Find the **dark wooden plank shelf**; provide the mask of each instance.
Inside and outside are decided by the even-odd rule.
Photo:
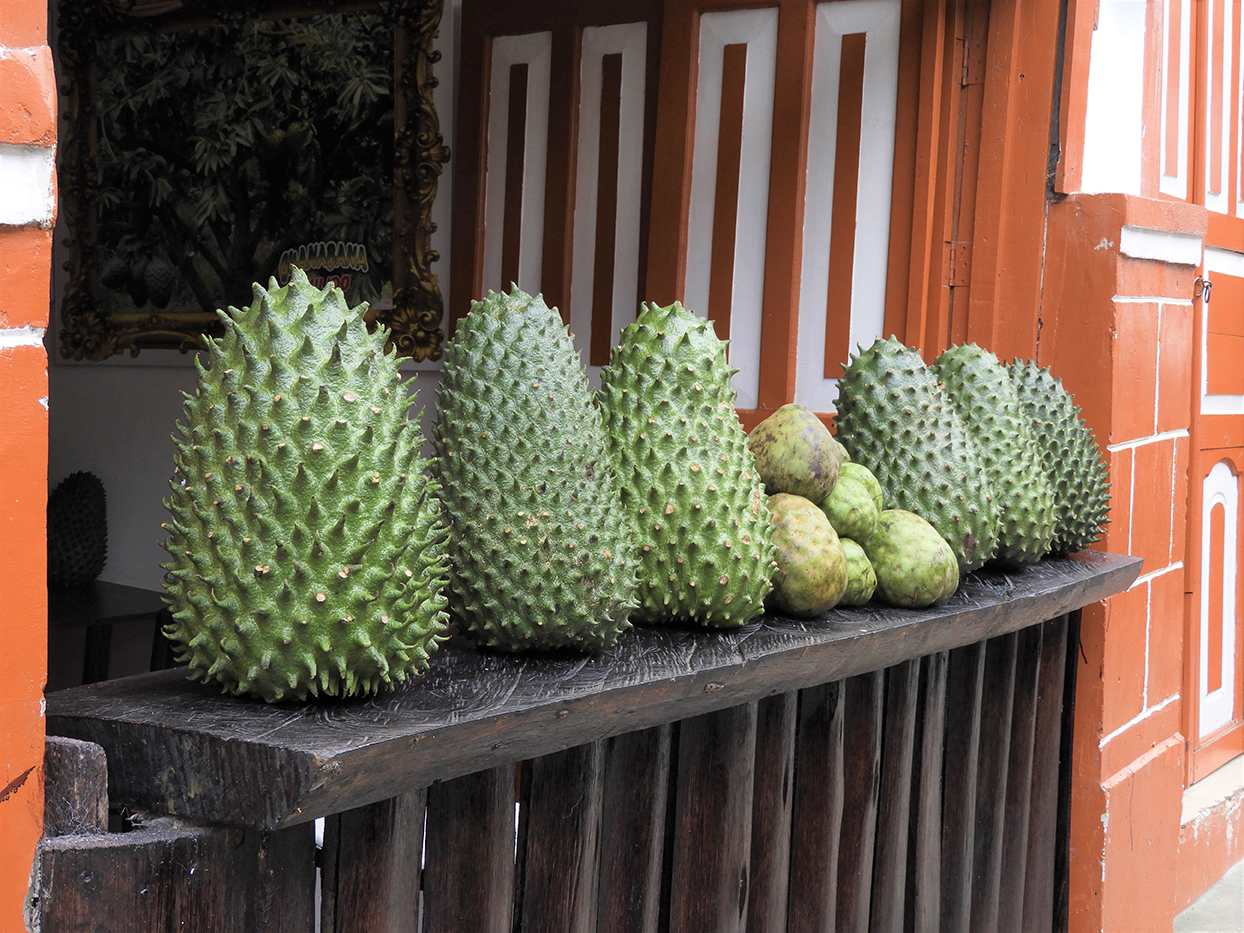
[[[117,803],[218,823],[265,828],[286,826],[383,800],[425,785],[613,736],[726,709],[768,696],[851,677],[1026,628],[1125,590],[1140,572],[1140,559],[1088,551],[1067,559],[1045,561],[1020,573],[971,574],[954,597],[932,610],[901,610],[874,606],[832,611],[813,621],[768,616],[728,633],[648,628],[629,633],[614,650],[595,656],[510,656],[450,647],[434,656],[431,670],[411,686],[373,698],[274,705],[220,695],[214,688],[186,681],[184,670],[175,669],[58,692],[48,697],[48,733],[99,742],[107,752],[112,799]]]

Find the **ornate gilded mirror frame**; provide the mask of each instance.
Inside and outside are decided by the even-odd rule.
[[[61,216],[67,226],[68,278],[61,305],[61,356],[74,359],[100,360],[128,350],[134,356],[143,348],[174,348],[186,351],[202,347],[204,333],[218,332],[219,322],[213,309],[172,313],[149,312],[118,314],[99,310],[100,277],[97,246],[99,197],[97,81],[96,59],[99,40],[325,13],[376,12],[392,23],[395,72],[393,79],[393,307],[371,312],[370,317],[391,329],[391,341],[399,353],[417,360],[440,359],[444,338],[444,308],[437,275],[430,270],[438,255],[431,247],[431,211],[442,167],[449,157],[433,102],[433,66],[441,56],[433,47],[442,14],[442,0],[376,0],[355,2],[268,0],[60,0],[58,48],[62,87],[68,110],[67,126],[59,147],[58,181],[61,197]]]

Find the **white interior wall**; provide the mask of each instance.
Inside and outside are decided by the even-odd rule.
[[[158,545],[165,536],[160,526],[167,516],[162,503],[172,469],[173,448],[169,438],[182,411],[182,391],[193,391],[196,373],[190,357],[173,350],[143,350],[137,358],[119,357],[103,362],[73,362],[60,358],[56,324],[48,333],[49,371],[49,490],[72,471],[87,470],[100,477],[108,495],[109,555],[101,580],[153,589],[160,585],[164,552]],[[434,94],[443,133],[452,148],[454,139],[453,101],[456,78],[460,0],[446,0],[437,47],[444,57],[436,67],[440,83]],[[442,255],[435,269],[446,292],[449,278],[451,162],[442,173],[433,215],[438,228],[433,235],[433,248]],[[426,437],[432,416],[439,377],[437,364],[408,365],[403,371],[415,374]],[[64,229],[58,225],[52,289],[52,311],[54,323],[64,285]],[[446,308],[453,307],[446,293]]]
[[[1143,143],[1143,112],[1146,7],[1146,0],[1101,0],[1098,10],[1097,25],[1092,37],[1087,95],[1081,190],[1088,193],[1112,192],[1141,194]]]

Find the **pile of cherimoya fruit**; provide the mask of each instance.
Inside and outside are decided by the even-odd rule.
[[[318,290],[296,269],[289,285],[256,286],[251,307],[220,312],[225,334],[211,341],[176,433],[164,570],[172,621],[165,629],[194,678],[270,701],[375,693],[421,674],[452,629],[493,650],[597,650],[611,646],[633,624],[738,627],[766,610],[816,617],[840,602],[927,606],[949,597],[963,574],[992,560],[1010,568],[1082,548],[1099,535],[1109,501],[1105,473],[1095,443],[1062,385],[1032,364],[1004,367],[979,347],[952,347],[930,368],[897,341],[881,341],[852,359],[841,384],[837,444],[815,414],[787,405],[747,435],[738,420],[725,349],[709,322],[679,305],[646,305],[620,336],[595,392],[558,312],[516,289],[475,302],[447,348],[438,396],[432,458],[424,459],[407,389],[384,327],[372,332],[334,284]]]

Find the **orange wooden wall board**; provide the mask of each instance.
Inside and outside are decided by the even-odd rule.
[[[1112,362],[1115,374],[1111,404],[1111,425],[1110,442],[1118,443],[1150,436],[1154,433],[1157,376],[1158,306],[1156,302],[1118,304],[1114,316],[1115,345]]]
[[[52,231],[33,227],[15,228],[0,228],[0,277],[5,285],[0,291],[0,328],[15,328],[30,325],[46,328],[48,322],[52,243]]]
[[[1106,528],[1104,539],[1105,549],[1115,553],[1127,553],[1131,531],[1131,500],[1133,452],[1130,448],[1108,453],[1107,458],[1110,470],[1111,498],[1109,517],[1110,521]],[[1142,567],[1142,574],[1153,568]]]
[[[1105,829],[1102,817],[1106,810],[1106,797],[1101,778],[1102,703],[1105,685],[1102,679],[1108,615],[1107,603],[1101,602],[1084,608],[1081,617],[1080,646],[1074,714],[1074,743],[1072,761],[1071,823],[1069,845],[1069,930],[1073,933],[1100,933],[1104,877]]]
[[[1158,386],[1159,390],[1157,433],[1190,428],[1193,389],[1192,362],[1193,309],[1191,305],[1163,304],[1160,309]]]
[[[1231,334],[1220,334],[1212,332],[1206,335],[1207,351],[1207,392],[1212,395],[1244,395],[1244,337]]]
[[[1163,702],[1167,698],[1180,693],[1182,681],[1181,673],[1185,615],[1185,568],[1180,568],[1150,580],[1149,670],[1147,684],[1148,701],[1151,705]],[[1173,731],[1180,727],[1177,722]],[[1179,706],[1176,702],[1171,708]]]
[[[1108,883],[1119,888],[1104,899],[1101,930],[1112,931],[1170,930],[1174,919],[1176,861],[1182,791],[1184,745],[1182,737],[1174,736],[1105,781],[1107,821],[1105,851]]]
[[[40,695],[16,699],[0,699],[0,929],[6,933],[26,930],[23,914],[35,849],[41,834],[43,817],[43,767],[44,723],[42,713],[42,699]],[[6,643],[6,651],[12,654],[13,649]]]
[[[1189,265],[1176,265],[1122,256],[1118,258],[1116,293],[1123,296],[1155,296],[1168,298],[1191,299],[1193,292],[1195,279],[1198,273],[1196,267]]]
[[[13,51],[0,58],[0,87],[4,88],[4,94],[0,98],[0,142],[15,145],[48,146],[54,144],[57,99],[51,52],[45,45],[32,50]]]
[[[1175,734],[1179,732],[1181,703],[1177,700],[1165,706],[1147,712],[1136,721],[1104,742],[1101,751],[1101,770],[1103,774],[1116,774]]]
[[[1143,711],[1144,705],[1145,652],[1148,594],[1146,586],[1141,584],[1108,600],[1108,616],[1107,637],[1103,652],[1102,676],[1105,681],[1100,729],[1105,736],[1123,727]]]
[[[1174,468],[1175,447],[1173,438],[1139,445],[1134,451],[1134,469],[1131,511],[1131,536],[1130,553],[1145,560],[1145,572],[1154,572],[1169,565],[1171,561],[1172,539],[1172,514],[1175,508]]]
[[[1175,461],[1174,474],[1175,478],[1174,499],[1175,505],[1171,535],[1171,564],[1185,561],[1187,548],[1188,506],[1190,450],[1191,446],[1189,436],[1178,436],[1174,439],[1175,447]]]
[[[1244,278],[1223,273],[1215,273],[1212,277],[1211,301],[1208,307],[1208,328],[1211,333],[1228,334],[1244,336]],[[1244,359],[1239,362],[1244,366]]]
[[[46,45],[47,9],[46,3],[35,0],[5,0],[0,17],[0,46],[12,48],[22,48]]]

